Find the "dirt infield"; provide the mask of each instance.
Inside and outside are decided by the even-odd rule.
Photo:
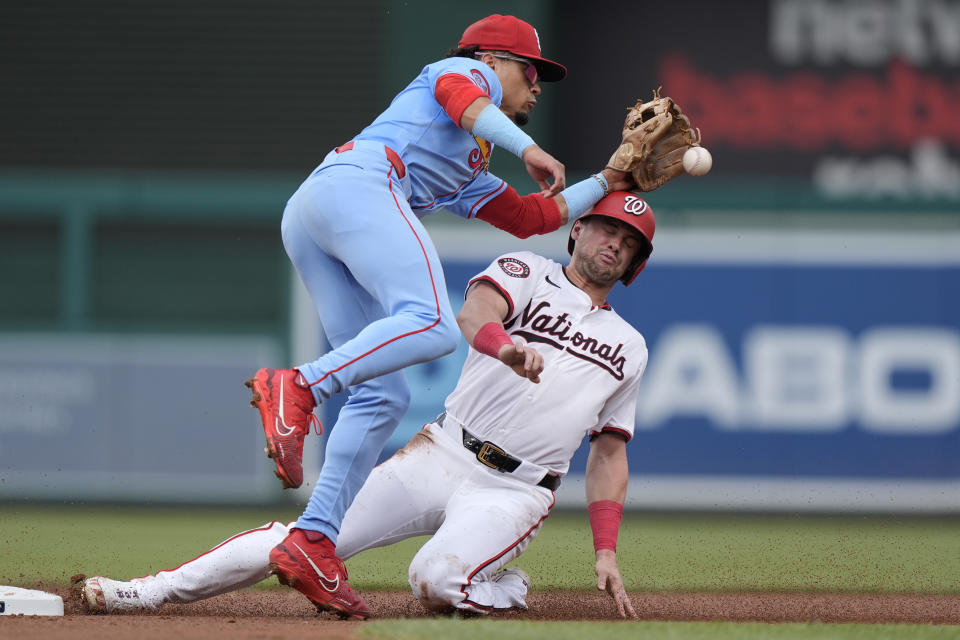
[[[141,639],[165,638],[217,640],[222,637],[239,638],[302,639],[305,633],[335,640],[352,638],[362,622],[343,622],[330,615],[318,616],[314,608],[299,594],[291,590],[247,590],[188,605],[166,605],[156,612],[119,615],[87,616],[69,588],[51,589],[64,598],[65,617],[0,616],[0,637],[27,640],[56,637],[84,640]],[[635,593],[630,596],[641,619],[668,621],[734,621],[847,623],[851,622],[924,623],[960,625],[960,596],[916,595],[800,594],[766,593]],[[529,620],[618,620],[612,602],[605,594],[573,592],[534,592],[528,597],[529,611],[499,614],[495,617]],[[409,592],[363,592],[364,599],[379,618],[417,618],[429,616]]]

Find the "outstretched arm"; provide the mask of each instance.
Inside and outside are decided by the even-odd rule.
[[[621,617],[637,617],[623,584],[619,571],[616,556],[616,544],[629,473],[626,452],[626,442],[621,436],[611,433],[601,433],[591,441],[586,474],[586,494],[593,532],[596,557],[595,571],[598,578],[597,588],[610,594],[614,600]]]
[[[463,306],[457,317],[457,322],[465,338],[477,351],[498,359],[519,375],[537,383],[543,368],[543,357],[536,350],[513,342],[503,329],[502,320],[508,312],[508,303],[495,287],[481,280],[474,283],[469,289]]]
[[[632,189],[633,183],[630,174],[607,168],[597,174],[601,179],[591,176],[569,187],[552,198],[546,198],[539,193],[520,196],[509,184],[504,191],[479,209],[476,217],[519,238],[526,238],[532,235],[549,233],[559,228],[569,220],[574,220],[581,216],[606,194],[612,191]]]

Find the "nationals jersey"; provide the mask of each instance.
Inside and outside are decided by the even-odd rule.
[[[481,440],[489,440],[512,455],[561,475],[567,472],[570,460],[586,435],[610,430],[632,438],[639,384],[649,356],[644,338],[608,305],[594,306],[589,295],[567,279],[563,265],[527,251],[503,255],[469,283],[483,281],[495,286],[510,306],[503,326],[515,342],[520,338],[543,355],[544,367],[538,384],[516,375],[500,361],[470,348],[458,385],[446,400],[446,415]]]
[[[354,139],[380,142],[394,150],[403,162],[410,180],[411,194],[408,199],[411,207],[418,216],[442,207],[466,218],[473,217],[482,206],[507,188],[504,181],[487,172],[493,145],[461,128],[453,121],[435,97],[437,79],[446,74],[455,73],[467,77],[499,107],[502,99],[502,88],[494,71],[481,61],[455,56],[429,65],[402,91],[396,96],[388,108]]]

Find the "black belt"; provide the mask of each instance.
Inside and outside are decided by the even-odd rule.
[[[515,458],[493,443],[488,441],[483,441],[469,433],[466,429],[462,429],[462,445],[468,450],[476,454],[476,458],[484,465],[505,473],[510,473],[516,470],[521,464],[521,460]],[[554,492],[560,486],[561,478],[553,474],[547,473],[536,485]],[[442,427],[444,423],[445,412],[436,419],[437,424]]]

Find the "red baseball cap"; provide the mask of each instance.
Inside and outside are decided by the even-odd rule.
[[[538,33],[532,25],[513,16],[494,14],[478,21],[467,27],[462,36],[458,46],[463,47],[477,46],[481,50],[495,50],[506,51],[530,60],[536,68],[540,79],[545,82],[552,82],[561,80],[565,77],[567,70],[563,65],[542,57]]]

